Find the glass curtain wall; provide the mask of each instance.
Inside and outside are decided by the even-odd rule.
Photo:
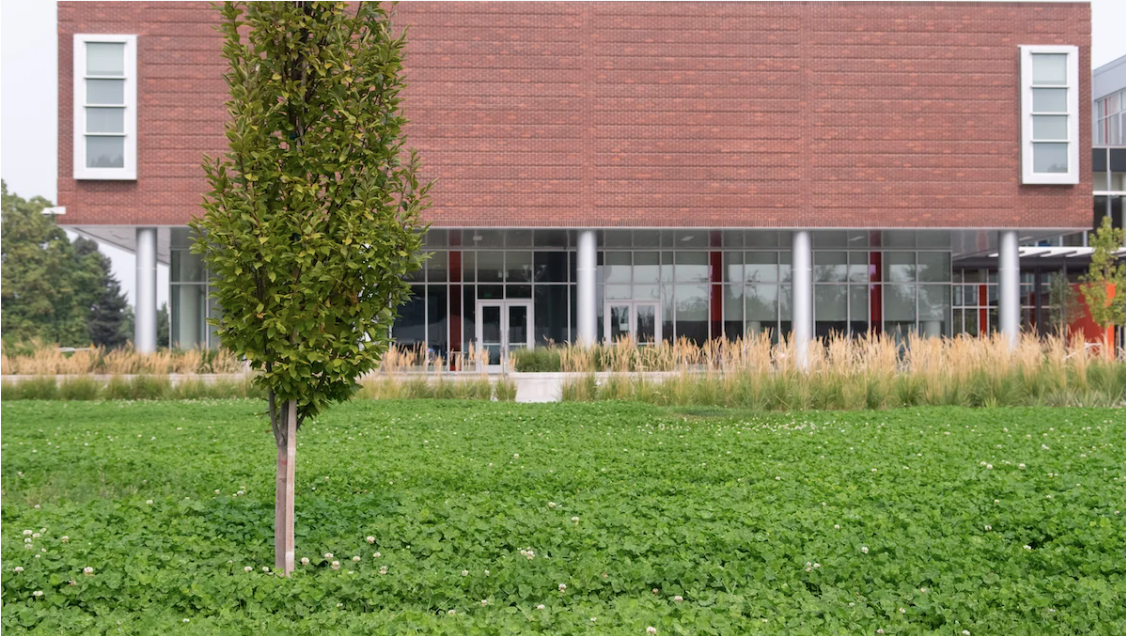
[[[190,228],[170,228],[170,346],[175,349],[185,349],[201,346],[216,348],[220,345],[213,326],[207,324],[207,318],[218,318],[220,313],[216,302],[211,298],[208,272],[201,256],[190,251],[193,238]]]

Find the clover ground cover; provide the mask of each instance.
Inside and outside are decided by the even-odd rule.
[[[297,556],[309,560],[288,580],[272,576],[273,437],[255,401],[129,402],[29,402],[3,403],[2,626],[13,634],[415,633],[676,634],[1126,634],[1126,459],[1126,418],[1120,409],[909,409],[881,412],[783,414],[723,411],[676,412],[630,403],[524,405],[457,402],[357,402],[335,409],[301,431],[298,453]]]

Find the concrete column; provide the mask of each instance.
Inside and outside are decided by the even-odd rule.
[[[1020,275],[1019,244],[1016,230],[1004,230],[999,233],[999,252],[998,271],[999,293],[999,324],[1001,333],[1009,342],[1011,348],[1015,348],[1019,340],[1020,332]]]
[[[808,230],[793,231],[792,241],[792,336],[796,352],[796,363],[799,369],[807,369],[809,365],[809,346],[811,341],[813,324],[812,305],[813,288],[812,283],[812,261],[811,236]]]
[[[136,232],[136,250],[135,325],[134,347],[139,353],[150,353],[156,351],[157,297],[157,227],[137,227]]]
[[[597,286],[596,282],[597,266],[597,244],[596,231],[591,228],[578,231],[577,254],[577,340],[579,345],[588,346],[596,344],[597,336]]]

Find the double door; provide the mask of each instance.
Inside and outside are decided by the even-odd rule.
[[[531,348],[533,344],[532,315],[532,300],[478,300],[476,308],[476,341],[478,349],[484,354],[487,371],[499,371],[506,365],[511,352],[520,349]]]
[[[604,315],[604,333],[608,342],[613,342],[628,337],[633,339],[638,345],[653,345],[661,341],[660,303],[653,301],[607,301]]]

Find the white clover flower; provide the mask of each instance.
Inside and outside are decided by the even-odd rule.
[[[483,598],[481,602],[482,606],[487,606],[488,604],[488,600]]]
[[[1026,469],[1026,465],[1024,463],[1020,463],[1018,466],[1019,469]]]
[[[683,601],[683,597],[679,595],[677,595],[673,597],[674,602],[679,603]]]
[[[25,530],[21,533],[25,536],[31,536],[33,533],[33,531],[29,529]]]
[[[381,552],[377,552],[379,551],[373,553],[373,558],[381,558]]]
[[[1032,547],[1029,545],[1025,545],[1022,547],[1026,550],[1032,550]]]
[[[13,569],[13,572],[18,573],[24,572],[22,571],[24,570],[22,567],[18,566]]]
[[[146,501],[146,504],[151,505],[153,504],[153,500],[150,499]]]
[[[988,524],[984,526],[986,531],[991,531],[992,529],[991,525],[988,525]]]
[[[245,567],[244,568],[244,572],[249,573],[253,571],[253,569],[251,566],[247,566]]]
[[[906,614],[906,609],[901,607],[900,607],[898,611],[902,614]]]
[[[988,464],[984,461],[981,461],[979,465],[983,467],[984,467]]]
[[[25,544],[29,544],[32,543],[33,539],[31,538],[25,538],[24,541]]]
[[[462,570],[461,572],[461,576],[465,577],[468,576],[469,572],[468,570]]]
[[[30,544],[25,544],[24,547],[26,550],[30,550],[34,549],[34,546]]]
[[[324,557],[326,560],[330,560],[333,559],[333,553],[329,552],[324,553]]]
[[[332,570],[339,570],[340,568],[340,562],[338,561],[332,561],[331,566]]]
[[[971,632],[968,630],[962,630],[961,634],[964,636],[971,636]]]
[[[513,455],[514,460],[519,458],[519,453]]]
[[[560,592],[565,592],[565,591],[567,587],[566,585],[561,583],[562,584],[559,584],[558,588]]]
[[[456,611],[453,609],[449,609],[447,612],[448,615],[452,616],[456,614]]]
[[[867,554],[868,554],[869,550],[867,547],[868,546],[862,546],[860,549],[862,553]]]
[[[987,464],[986,467],[987,470],[992,470],[993,468],[992,464]]]
[[[189,618],[185,618],[181,620],[183,621],[181,622],[187,623],[191,622]]]
[[[775,479],[776,481],[780,481],[781,479],[781,477],[780,476],[776,476]]]
[[[38,538],[42,535],[40,533],[36,532],[32,534],[32,538]]]
[[[919,589],[920,593],[926,594],[927,592],[927,588],[924,587]]]
[[[61,537],[60,540],[63,543],[68,543],[69,541],[69,537],[65,535]]]
[[[646,633],[650,635],[654,635],[658,633],[656,628],[652,626],[648,626],[646,629]]]
[[[540,604],[535,608],[538,610],[543,610],[545,609],[545,605],[544,604]]]
[[[815,562],[814,564],[813,562],[813,568],[816,569],[820,568],[821,567],[819,563]]]
[[[876,631],[877,634],[884,634],[884,630],[882,628],[878,628]]]
[[[840,525],[838,524],[834,524],[834,529],[840,530]]]
[[[215,489],[214,493],[217,495],[221,494],[221,490],[219,489]]]
[[[877,473],[878,471],[878,469],[876,468],[872,468],[871,471],[873,473]]]
[[[361,561],[361,557],[357,555],[355,556],[353,556],[352,559],[353,562],[357,562]]]
[[[33,597],[39,598],[43,596],[44,594],[41,590],[37,590],[32,593]]]
[[[556,503],[554,502],[548,502],[548,507],[550,508],[554,508],[556,507]]]
[[[305,557],[300,560],[300,563],[303,565],[309,565],[310,561],[309,558]]]
[[[370,544],[374,544],[375,542],[375,537],[373,536],[367,536],[365,540]]]
[[[264,566],[263,565],[262,570],[264,573],[268,573],[270,572],[270,568],[268,566]]]
[[[659,595],[660,591],[659,588],[654,588],[653,587],[652,592],[654,595]]]
[[[386,566],[382,566],[379,571],[380,576],[381,575],[386,575],[388,572],[388,567]]]
[[[596,622],[597,618],[598,617],[591,617],[590,620],[592,622]]]
[[[490,574],[490,571],[486,569],[485,571],[484,569],[484,574],[487,578]]]
[[[91,567],[85,567],[83,570],[83,574],[86,576],[93,576],[95,570]]]
[[[577,523],[579,522],[579,517],[577,516],[573,516],[571,519],[572,522]]]

